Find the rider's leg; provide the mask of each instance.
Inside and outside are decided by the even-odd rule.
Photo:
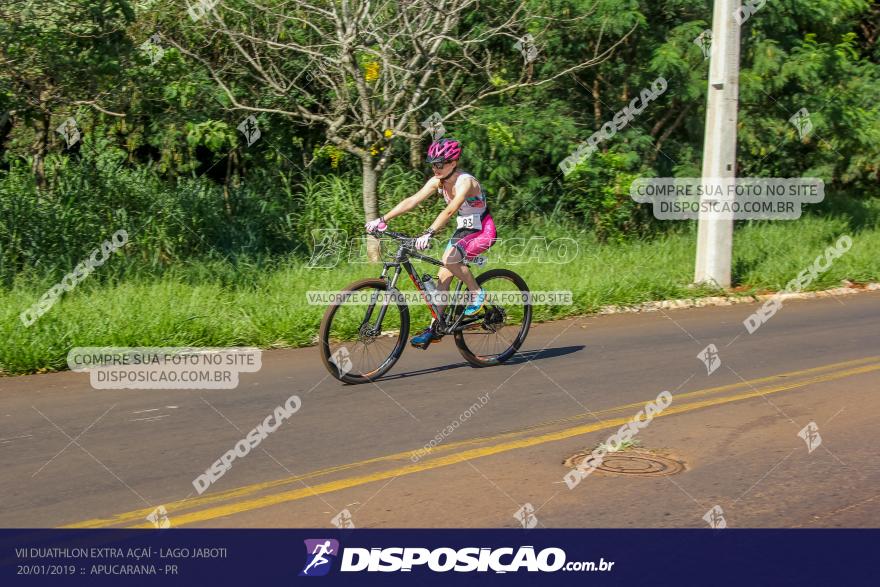
[[[467,266],[463,262],[464,255],[462,253],[461,246],[455,246],[447,249],[443,259],[445,266],[452,274],[460,279],[467,286],[468,292],[465,304],[465,315],[469,316],[478,312],[484,303],[485,295]]]
[[[439,292],[448,292],[450,288],[451,282],[454,276],[450,270],[444,266],[438,272],[438,279],[437,288]],[[442,315],[445,308],[445,304],[437,304],[438,308],[438,312]]]
[[[454,276],[452,272],[444,266],[439,270],[438,275],[438,289],[442,291],[448,291],[451,281]]]
[[[461,252],[458,247],[448,247],[443,256],[442,260],[444,264],[444,268],[452,275],[460,279],[470,291],[476,291],[479,287],[473,275],[467,266],[462,262],[463,258]],[[448,288],[448,279],[445,285]]]
[[[483,294],[473,275],[463,261],[465,255],[471,253],[475,255],[489,248],[495,237],[495,229],[490,216],[487,224],[482,231],[472,230],[456,230],[442,258],[443,266],[438,273],[438,292],[448,292],[452,277],[458,277],[467,287],[470,292],[479,292],[473,302],[466,307],[465,314],[470,315],[476,313],[482,305]],[[434,332],[434,321],[431,325],[411,340],[411,344],[420,348],[427,348],[431,342],[438,342],[443,336]],[[438,311],[442,314],[444,306],[437,303]]]
[[[462,236],[455,244],[458,254],[459,264],[449,264],[449,269],[467,285],[470,294],[464,312],[464,316],[472,316],[479,312],[483,305],[487,295],[479,286],[468,268],[461,260],[468,258],[473,258],[485,251],[492,245],[496,237],[496,232],[493,220],[489,214],[483,215],[481,229]]]
[[[449,246],[441,259],[444,265],[438,272],[438,281],[437,288],[439,292],[448,292],[452,281],[453,277],[457,277],[472,291],[476,291],[479,287],[467,266],[462,263],[461,251],[456,247]],[[438,312],[442,315],[445,305],[438,304]]]
[[[461,262],[462,258],[461,252],[455,246],[449,245],[442,258],[444,266],[439,270],[437,288],[438,292],[448,292],[453,277],[458,277],[467,285],[470,281],[470,287],[478,288],[473,276],[465,265]],[[430,326],[416,336],[411,339],[411,344],[419,348],[426,348],[433,342],[439,341],[443,336],[434,332],[434,321],[432,320]],[[437,303],[437,310],[441,316],[446,305]]]
[[[432,319],[430,325],[410,340],[411,344],[418,348],[427,349],[431,343],[436,342],[442,339],[442,335],[435,332],[435,320]],[[445,266],[438,271],[437,290],[439,294],[448,291],[453,275]],[[442,315],[445,305],[440,303],[435,303],[438,315]]]

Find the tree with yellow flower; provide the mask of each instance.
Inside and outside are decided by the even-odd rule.
[[[377,186],[380,177],[395,154],[393,140],[404,139],[416,145],[428,131],[419,124],[435,110],[444,110],[443,122],[458,117],[486,99],[529,86],[542,85],[607,60],[626,36],[607,34],[596,43],[595,51],[582,62],[536,77],[534,65],[535,48],[530,46],[528,63],[524,62],[516,43],[529,32],[539,33],[530,24],[547,21],[537,18],[535,2],[515,0],[501,10],[478,10],[477,0],[441,0],[441,11],[434,0],[391,0],[380,3],[351,1],[317,2],[310,0],[239,0],[235,10],[209,11],[193,26],[203,27],[210,40],[201,51],[171,40],[180,51],[200,61],[236,110],[282,114],[298,122],[323,127],[327,143],[360,159],[363,179],[362,197],[365,220],[378,217]],[[497,83],[499,63],[522,70],[518,79],[506,75],[504,83]],[[459,80],[463,74],[480,90],[462,96]],[[378,259],[378,242],[368,245],[369,258]],[[464,21],[479,13],[480,27]],[[560,26],[565,17],[553,19],[553,26]]]

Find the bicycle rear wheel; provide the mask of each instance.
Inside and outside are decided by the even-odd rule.
[[[454,333],[455,342],[462,356],[471,364],[478,367],[486,367],[503,363],[516,353],[524,341],[528,333],[532,317],[532,308],[528,301],[529,289],[522,277],[512,271],[505,269],[493,269],[483,273],[476,277],[477,282],[494,302],[487,302],[484,307],[476,316],[481,319]]]
[[[349,284],[340,294],[338,298],[325,312],[319,331],[319,347],[322,361],[333,377],[347,383],[364,383],[377,379],[390,370],[403,352],[409,331],[409,317],[408,308],[402,299],[394,299],[395,291],[387,289],[387,282],[381,279],[366,279]]]

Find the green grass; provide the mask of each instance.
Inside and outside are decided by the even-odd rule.
[[[32,304],[64,274],[53,274],[38,282],[19,279],[8,289],[0,290],[0,372],[16,374],[65,369],[68,350],[76,346],[217,346],[254,345],[264,348],[312,345],[324,308],[306,304],[306,290],[336,290],[356,279],[377,275],[381,269],[369,264],[348,264],[332,269],[308,269],[302,259],[292,257],[267,263],[226,263],[217,261],[180,264],[159,275],[126,269],[126,258],[114,257],[60,300],[32,326],[25,329],[17,315]],[[540,321],[593,312],[608,304],[633,304],[652,300],[713,295],[716,291],[688,288],[693,275],[695,236],[692,225],[652,241],[600,244],[586,234],[576,235],[580,251],[572,262],[564,264],[498,262],[522,274],[532,290],[572,290],[574,303],[570,306],[535,306],[535,319]],[[843,234],[852,235],[853,247],[810,285],[810,290],[837,286],[843,278],[862,282],[880,279],[880,226],[860,224],[855,231],[847,217],[807,217],[794,222],[756,223],[737,226],[734,249],[734,276],[736,284],[753,289],[779,290]],[[428,322],[428,313],[424,307],[412,308],[413,330]],[[403,278],[403,289],[414,289],[408,279]]]

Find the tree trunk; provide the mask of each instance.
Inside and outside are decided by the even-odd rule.
[[[0,162],[4,159],[6,152],[6,143],[13,128],[14,124],[12,114],[8,112],[3,112],[0,116]]]
[[[592,84],[592,92],[594,112],[595,128],[599,129],[604,122],[602,119],[602,109],[600,87],[600,78],[598,73]]]
[[[647,159],[648,164],[652,164],[656,160],[663,144],[682,123],[685,117],[691,108],[689,105],[680,108],[678,116],[668,128],[655,140],[653,153],[651,153]]]
[[[237,162],[237,149],[233,149],[227,156],[227,161],[226,170],[223,187],[223,194],[225,210],[228,218],[233,218],[233,213],[229,191],[229,186],[233,176],[233,171]]]
[[[421,168],[422,164],[422,149],[421,138],[410,140],[410,164],[413,169],[417,170]],[[414,134],[419,134],[419,125],[414,116],[410,122],[410,132]]]
[[[45,157],[48,150],[49,131],[50,123],[50,117],[49,112],[39,111],[37,117],[33,122],[34,138],[32,145],[32,171],[34,175],[38,189],[42,190],[46,188],[45,167]]]
[[[372,160],[368,155],[362,159],[363,193],[363,202],[366,222],[372,220],[379,216],[377,192],[378,180],[378,174],[374,168]],[[366,244],[368,260],[372,262],[379,262],[381,253],[379,240],[372,236],[368,236]]]

